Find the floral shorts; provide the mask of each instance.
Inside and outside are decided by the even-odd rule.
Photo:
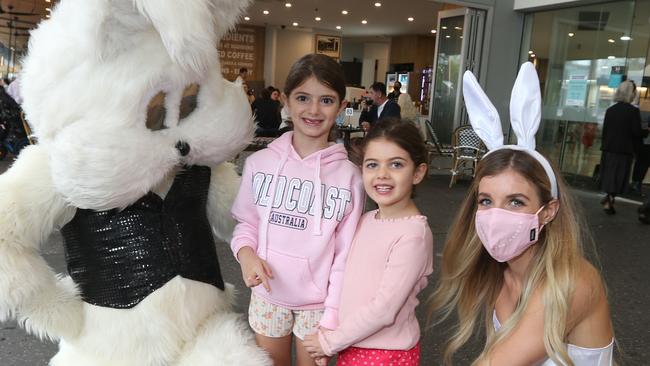
[[[336,365],[347,366],[367,365],[384,366],[420,366],[420,343],[418,342],[414,347],[408,350],[389,350],[371,349],[352,347],[339,352]]]
[[[278,305],[272,304],[265,299],[252,293],[249,308],[249,323],[252,329],[257,333],[264,336],[276,338],[286,336],[292,333],[302,340],[307,335],[316,332],[318,324],[324,312],[322,309],[316,310],[291,310]]]

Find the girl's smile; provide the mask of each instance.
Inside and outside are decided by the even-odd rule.
[[[316,77],[312,76],[304,81],[303,83],[291,91],[290,95],[286,97],[286,101],[294,126],[294,138],[321,141],[327,142],[328,135],[335,122],[337,116],[346,105],[345,101],[341,101],[334,90],[319,81]]]
[[[362,169],[363,175],[364,187],[369,196],[376,202],[383,214],[397,213],[404,208],[409,207],[412,202],[411,197],[413,186],[422,180],[426,171],[426,164],[415,165],[408,152],[398,145],[383,138],[379,138],[368,143],[365,150],[363,165]]]

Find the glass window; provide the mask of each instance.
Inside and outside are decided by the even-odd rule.
[[[524,41],[524,59],[534,62],[539,75],[542,93],[542,121],[537,143],[540,150],[557,163],[563,172],[572,174],[590,176],[600,160],[600,133],[606,109],[613,104],[614,91],[623,79],[628,78],[634,81],[638,86],[641,98],[639,103],[642,111],[650,112],[650,102],[646,102],[647,90],[650,85],[650,69],[646,66],[648,57],[650,1],[618,1],[606,3],[527,14],[526,22],[530,32],[530,38]]]

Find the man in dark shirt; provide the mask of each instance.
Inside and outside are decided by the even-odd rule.
[[[392,92],[388,94],[387,98],[396,102],[398,102],[398,99],[401,93],[401,88],[402,86],[400,82],[399,81],[395,81],[393,85],[393,90]]]
[[[360,115],[359,124],[367,131],[373,123],[379,119],[390,117],[401,118],[400,107],[396,102],[387,98],[386,93],[386,87],[384,83],[376,82],[370,86],[370,97],[372,100],[372,104],[368,110],[364,110]]]

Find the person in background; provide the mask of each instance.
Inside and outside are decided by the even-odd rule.
[[[276,101],[281,105],[282,105],[281,100],[281,94],[280,90],[272,86],[267,87],[267,88],[270,92],[271,93],[270,98],[275,101]]]
[[[642,129],[640,111],[630,103],[635,99],[636,90],[632,81],[626,80],[619,85],[614,97],[615,104],[608,108],[605,114],[602,133],[602,143],[601,148],[602,152],[600,164],[600,188],[607,195],[600,201],[606,214],[616,214],[614,206],[616,196],[627,191],[632,165],[633,155],[640,146],[644,137],[648,135],[648,129]]]
[[[6,90],[9,95],[16,101],[19,105],[22,104],[23,99],[20,90],[20,73],[9,85]]]
[[[632,176],[632,183],[631,188],[643,196],[643,181],[650,166],[650,136],[646,136],[640,145],[635,155],[635,161]],[[650,126],[650,115],[642,125],[642,129],[647,130]]]
[[[401,90],[402,86],[400,82],[399,81],[395,81],[393,85],[393,90],[388,94],[387,98],[396,102],[397,102],[399,97],[402,93]]]
[[[240,263],[245,284],[252,289],[249,311],[249,323],[256,334],[256,342],[272,356],[275,365],[291,365],[292,345],[295,341],[297,366],[307,366],[316,364],[302,345],[305,335],[313,333],[317,328],[334,329],[338,326],[338,311],[343,272],[349,247],[364,207],[365,197],[359,168],[349,161],[347,152],[342,144],[331,144],[328,139],[336,117],[346,107],[344,74],[340,64],[325,55],[311,54],[300,58],[291,68],[285,84],[283,97],[292,117],[293,130],[274,140],[268,147],[253,154],[246,159],[239,191],[232,208],[233,217],[238,221],[231,243],[232,252]]]
[[[239,73],[236,79],[235,78],[235,82],[239,82],[244,83],[247,81],[248,71],[248,69],[244,67],[242,67],[241,69],[240,67]]]
[[[304,343],[306,348],[314,358],[332,356],[338,352],[337,365],[389,365],[420,366],[420,329],[415,313],[418,293],[427,286],[427,277],[433,272],[433,238],[426,216],[422,215],[412,198],[414,189],[426,176],[428,151],[419,131],[414,125],[406,121],[385,119],[377,122],[364,139],[362,173],[366,194],[378,204],[378,209],[364,214],[355,234],[344,273],[339,314],[339,326],[333,330],[320,329],[317,333],[306,336]]]
[[[632,172],[632,178],[630,188],[631,191],[636,191],[642,196],[644,195],[642,191],[642,184],[650,162],[650,138],[646,136],[640,144],[638,145],[634,155],[634,164]],[[635,97],[631,103],[634,107],[639,108],[640,106],[640,93],[634,81],[630,80],[632,82],[635,92]],[[642,123],[642,129],[646,129],[649,127],[647,123]]]
[[[415,123],[417,119],[417,110],[414,105],[413,101],[408,93],[401,93],[398,98],[397,102],[400,108],[401,117],[403,120],[407,120],[413,123]]]
[[[248,99],[249,103],[252,107],[252,105],[255,100],[254,91],[249,89],[248,84],[244,82],[242,85],[242,87]]]
[[[252,104],[254,115],[258,126],[255,133],[259,137],[274,137],[278,136],[278,130],[281,122],[280,107],[280,102],[271,98],[271,93],[269,87],[261,90],[259,97]]]
[[[392,117],[397,119],[401,119],[400,106],[394,101],[387,98],[386,93],[386,87],[384,83],[380,82],[376,82],[371,85],[369,94],[371,99],[362,101],[363,110],[359,119],[359,125],[367,131],[376,120],[380,119]]]

